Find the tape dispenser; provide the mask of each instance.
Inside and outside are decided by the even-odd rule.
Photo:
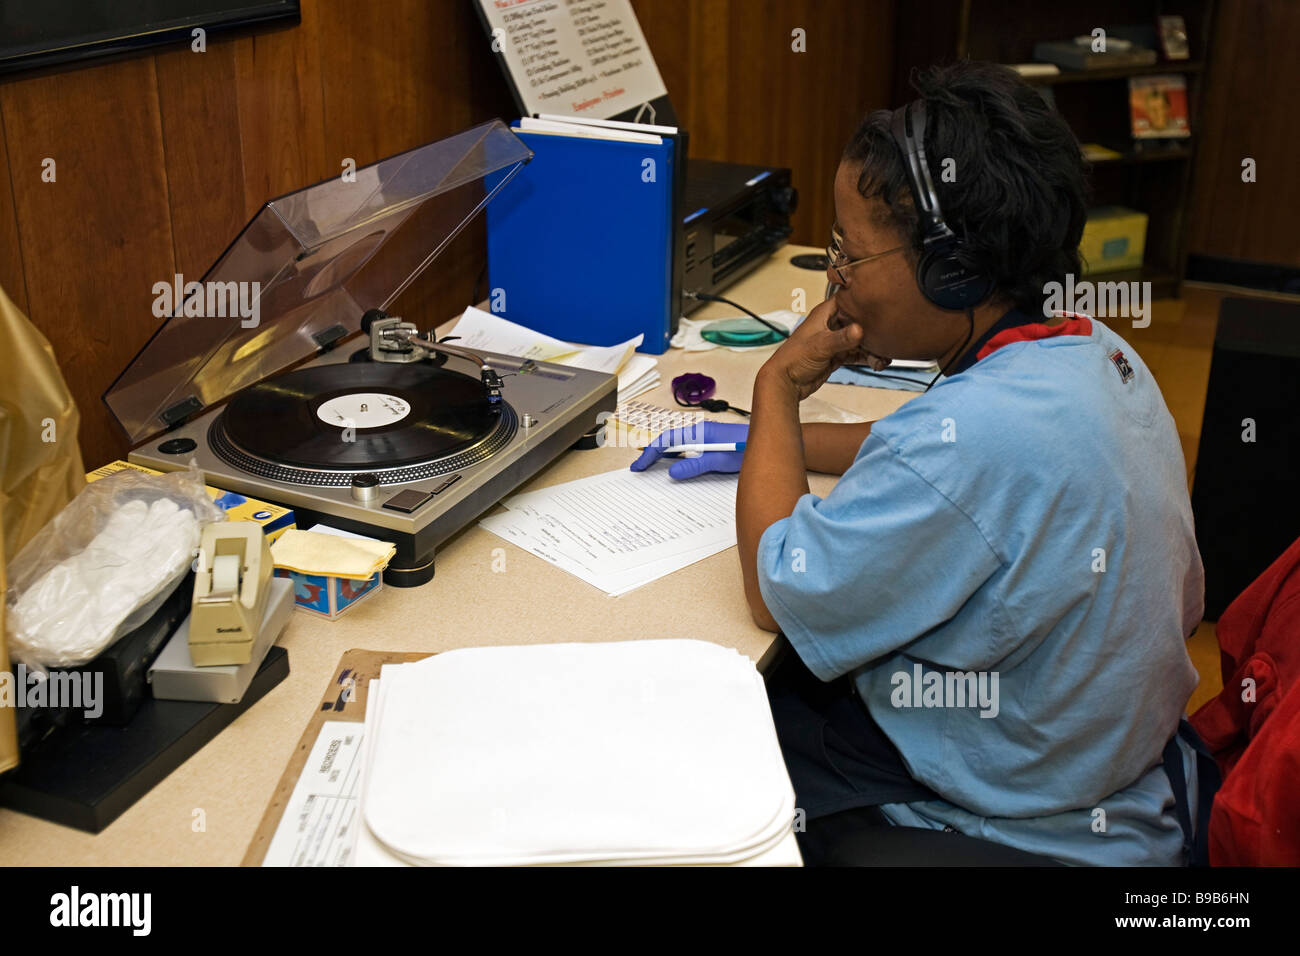
[[[255,522],[212,522],[202,529],[189,629],[189,647],[194,666],[245,664],[249,661],[261,626],[273,576],[273,560],[261,526]]]

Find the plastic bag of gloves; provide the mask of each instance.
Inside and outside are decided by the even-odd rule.
[[[6,625],[11,656],[31,669],[76,666],[88,662],[120,637],[150,618],[190,568],[198,552],[201,524],[224,519],[224,511],[208,496],[201,471],[192,463],[190,469],[157,476],[127,470],[89,484],[19,552],[10,567]]]

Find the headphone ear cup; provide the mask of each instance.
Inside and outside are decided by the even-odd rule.
[[[933,304],[946,310],[963,311],[983,303],[992,293],[994,286],[993,277],[967,269],[957,256],[961,241],[944,221],[938,197],[927,167],[924,146],[926,123],[925,103],[923,99],[896,110],[891,121],[891,131],[905,162],[905,170],[913,197],[917,204],[923,246],[916,268],[916,281],[924,297]],[[917,120],[914,129],[910,121],[914,107]]]
[[[933,251],[923,252],[918,261],[916,277],[919,288],[926,299],[938,307],[949,310],[958,311],[977,306],[984,302],[992,292],[993,286],[992,278],[972,271],[962,264],[956,255],[951,250]]]

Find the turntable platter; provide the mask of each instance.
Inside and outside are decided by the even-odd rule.
[[[411,467],[439,461],[459,462],[465,455],[499,443],[492,440],[506,426],[513,433],[513,414],[500,403],[489,403],[481,381],[427,362],[405,364],[358,362],[303,368],[274,377],[243,390],[232,399],[212,427],[213,447],[223,458],[248,470],[306,484],[346,484],[356,472],[393,470],[385,482],[410,480]],[[419,474],[436,474],[448,468],[418,468]],[[320,473],[338,473],[337,480],[315,475]]]

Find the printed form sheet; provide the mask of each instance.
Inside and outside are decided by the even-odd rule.
[[[542,113],[609,118],[663,96],[667,91],[629,0],[478,0],[493,36],[493,52],[503,55],[527,114]]]
[[[356,829],[360,824],[358,809],[359,786],[362,777],[361,753],[364,725],[358,722],[326,721],[321,729],[263,861],[263,866],[346,866],[353,851]]]
[[[482,527],[612,594],[621,594],[735,545],[735,513],[736,475],[708,474],[684,482],[669,479],[667,465],[661,462],[642,474],[623,469],[515,496],[502,502],[509,510],[481,521]]]

